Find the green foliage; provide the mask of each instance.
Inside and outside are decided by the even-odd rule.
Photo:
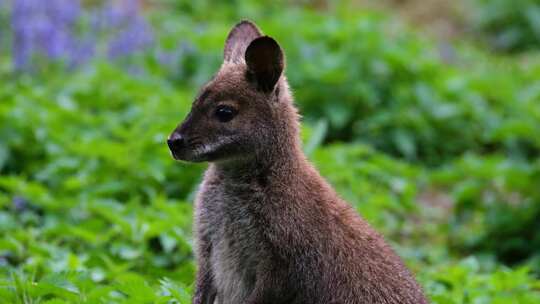
[[[433,174],[433,183],[441,187],[448,187],[447,191],[453,194],[455,199],[454,212],[450,222],[449,235],[451,244],[459,250],[472,251],[481,251],[494,254],[501,260],[511,265],[529,258],[536,271],[540,274],[540,263],[534,260],[540,258],[540,237],[537,233],[540,229],[540,190],[537,186],[540,182],[540,162],[528,163],[508,160],[497,156],[482,158],[475,156],[468,156],[444,168]]]
[[[540,48],[540,3],[536,0],[519,0],[515,1],[495,0],[476,0],[475,3],[478,7],[475,11],[476,12],[474,20],[479,31],[485,33],[490,43],[495,49],[512,52],[534,49]]]
[[[538,282],[531,281],[527,267],[513,270],[503,267],[497,267],[491,271],[489,276],[482,272],[482,267],[476,258],[468,258],[453,264],[449,264],[437,265],[431,269],[430,274],[434,280],[426,284],[426,289],[430,292],[433,303],[448,304],[471,303],[491,303],[495,304],[512,303],[532,304],[540,301],[540,293],[530,291],[539,288]]]
[[[164,190],[172,197],[183,198],[192,191],[200,172],[200,166],[185,166],[184,170],[176,170],[170,166],[169,152],[164,144],[167,134],[184,116],[189,106],[189,94],[173,90],[170,86],[155,79],[136,79],[118,70],[102,65],[95,70],[73,75],[68,83],[63,79],[47,78],[47,87],[42,84],[45,79],[32,80],[24,78],[7,83],[1,92],[0,119],[4,122],[0,130],[0,168],[7,174],[21,174],[44,183],[50,189],[65,189],[68,194],[81,197],[104,196],[121,200],[136,194],[145,200],[155,197],[157,193]],[[154,94],[157,87],[161,93]],[[110,82],[102,79],[115,80]]]
[[[0,263],[9,268],[0,267],[0,275],[5,277],[1,291],[16,303],[39,302],[54,299],[76,302],[130,303],[135,299],[141,303],[165,303],[170,300],[184,301],[189,294],[173,284],[191,285],[194,272],[191,249],[191,204],[186,203],[200,177],[201,166],[174,166],[165,143],[166,135],[185,114],[189,106],[188,97],[185,92],[175,90],[167,84],[151,78],[138,79],[105,65],[100,65],[91,70],[69,75],[52,75],[43,86],[43,80],[21,77],[2,84],[0,110],[0,170]]]
[[[540,213],[540,136],[540,91],[539,86],[540,62],[535,54],[525,58],[501,58],[463,44],[441,53],[434,43],[405,27],[391,15],[368,12],[356,13],[348,6],[329,2],[327,7],[292,5],[279,1],[265,9],[254,1],[226,1],[216,4],[205,1],[171,1],[173,10],[156,9],[152,14],[162,48],[181,51],[178,62],[163,67],[151,56],[133,58],[142,68],[135,76],[110,63],[98,62],[76,71],[47,70],[35,75],[15,75],[6,68],[6,57],[0,54],[0,300],[13,303],[189,303],[195,270],[192,252],[191,224],[193,195],[205,166],[173,162],[165,145],[166,137],[187,113],[196,89],[220,66],[222,42],[230,26],[242,16],[252,16],[266,32],[279,40],[287,54],[289,80],[305,119],[303,133],[305,151],[328,180],[373,226],[382,232],[415,273],[434,303],[536,303],[540,301],[540,241],[538,237]]]
[[[283,42],[290,63],[288,74],[303,113],[309,117],[325,117],[329,123],[328,141],[362,141],[390,154],[431,164],[439,164],[469,151],[500,150],[523,156],[539,153],[540,143],[529,135],[540,131],[537,85],[533,80],[538,78],[540,65],[532,61],[525,67],[490,57],[489,64],[501,67],[485,69],[481,63],[483,58],[468,58],[467,50],[457,52],[452,62],[446,62],[435,48],[411,32],[397,30],[401,25],[376,15],[343,14],[335,18],[319,15],[292,17],[266,27]],[[294,20],[307,18],[306,25],[293,25]],[[288,30],[294,26],[293,34]],[[478,61],[471,66],[471,60]]]
[[[163,303],[173,304],[189,303],[191,298],[190,294],[185,286],[175,283],[169,279],[162,279],[154,286],[150,286],[141,275],[134,273],[122,273],[106,284],[97,283],[94,275],[83,272],[59,272],[47,275],[38,281],[28,278],[16,273],[12,274],[11,281],[0,282],[0,295],[4,301],[15,304],[40,303],[54,304],[69,303]]]

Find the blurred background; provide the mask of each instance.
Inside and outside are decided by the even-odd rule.
[[[304,151],[342,195],[392,244],[416,275],[433,303],[540,303],[540,0],[494,0],[278,1],[90,0],[0,0],[0,303],[189,303],[195,269],[192,252],[191,225],[193,196],[205,166],[174,163],[165,144],[167,135],[186,114],[197,90],[221,65],[224,40],[231,26],[247,17],[280,42],[287,55],[287,74],[303,117]]]

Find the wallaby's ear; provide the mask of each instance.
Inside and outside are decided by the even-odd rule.
[[[247,20],[243,20],[234,26],[230,32],[227,38],[225,43],[224,54],[224,61],[240,63],[244,57],[244,54],[249,44],[255,39],[262,35],[260,31],[255,24]]]
[[[280,46],[274,39],[268,36],[262,36],[252,41],[247,48],[245,54],[245,60],[247,65],[248,77],[256,82],[259,89],[266,92],[269,92],[273,90],[283,71],[284,67],[284,57]]]

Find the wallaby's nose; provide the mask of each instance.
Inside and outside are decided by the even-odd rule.
[[[170,149],[173,153],[177,151],[183,147],[184,145],[184,139],[182,135],[178,133],[174,132],[171,136],[167,141],[167,143]]]

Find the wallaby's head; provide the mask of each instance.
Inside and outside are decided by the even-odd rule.
[[[248,21],[242,21],[233,27],[226,40],[224,51],[224,61],[220,69],[210,81],[202,87],[194,101],[190,112],[183,122],[178,125],[167,140],[174,159],[198,162],[203,161],[241,160],[255,156],[288,138],[296,140],[297,134],[297,115],[291,99],[287,83],[283,75],[284,65],[284,55],[278,43],[270,37],[264,36],[254,24]]]

